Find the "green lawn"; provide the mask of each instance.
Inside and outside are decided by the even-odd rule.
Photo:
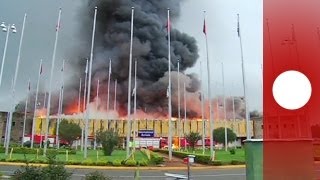
[[[111,162],[115,160],[119,160],[121,161],[125,159],[126,159],[126,151],[120,150],[115,150],[112,154],[112,156],[104,156],[103,152],[100,150],[88,150],[88,154],[87,159],[86,161],[90,161],[94,162],[99,161],[99,162],[103,161],[107,162]],[[84,160],[84,156],[83,152],[79,151],[78,150],[76,154],[69,154],[68,157],[68,161],[78,162],[82,162]],[[146,160],[147,162],[147,157],[140,151],[136,151],[135,154],[135,160],[137,161]],[[18,160],[22,160],[26,159],[24,154],[12,154],[12,155],[11,159]],[[26,154],[27,161],[28,160],[33,160],[37,159],[37,158],[36,154]],[[66,161],[66,154],[61,154],[57,155],[57,160],[62,161]],[[9,155],[7,158],[4,153],[0,153],[0,159],[9,159]],[[39,154],[38,159],[39,160],[46,160],[46,158]],[[98,155],[97,157],[97,153],[98,151]]]
[[[229,151],[220,150],[216,150],[215,152],[215,156],[216,160],[227,161],[237,160],[240,161],[245,161],[245,153],[244,149],[235,149],[236,153],[232,155]],[[186,152],[198,154],[202,154],[202,150],[200,149],[198,149],[193,152],[194,151],[183,151]],[[210,155],[210,150],[207,149],[205,152],[205,155]]]

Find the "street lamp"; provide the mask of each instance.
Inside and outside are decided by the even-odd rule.
[[[6,37],[4,49],[2,61],[0,76],[0,87],[2,83],[3,70],[6,56],[7,47],[10,31],[10,29],[12,33],[16,33],[17,31],[15,26],[13,23],[12,25],[8,24],[6,26],[5,22],[2,22],[0,25],[1,29],[2,27],[2,32],[5,32],[6,33]]]
[[[13,98],[11,102],[10,112],[8,114],[9,116],[7,124],[6,132],[5,136],[8,138],[6,138],[5,147],[5,154],[7,155],[8,153],[10,140],[11,132],[12,120],[14,105],[15,86],[17,78],[18,70],[19,66],[21,49],[24,31],[25,22],[26,18],[26,14],[25,14],[23,22],[22,32],[19,45],[18,55],[16,64],[15,75],[13,80],[12,89],[12,98]],[[0,77],[0,86],[2,85],[2,81],[3,71],[6,55],[7,47],[10,31],[13,33],[16,33],[17,31],[15,26],[13,23],[12,25],[8,24],[6,25],[3,21],[0,26],[1,27],[3,32],[6,32],[6,37],[4,50],[1,68]]]

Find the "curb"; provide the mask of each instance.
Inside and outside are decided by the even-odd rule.
[[[188,167],[122,167],[102,166],[92,166],[74,165],[65,165],[66,168],[73,169],[91,169],[110,170],[135,170],[138,168],[141,170],[160,170],[158,171],[165,170],[184,170]],[[224,166],[203,166],[199,167],[191,166],[192,169],[197,170],[217,169],[230,169],[245,168],[245,165],[228,165]],[[25,163],[7,162],[0,162],[0,165],[13,166],[21,166],[25,165]],[[44,164],[30,163],[30,165],[44,167],[42,166],[47,166],[47,164]]]

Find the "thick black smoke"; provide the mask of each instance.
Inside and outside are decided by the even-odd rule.
[[[82,72],[85,68],[85,57],[88,57],[90,48],[92,29],[94,11],[94,7],[98,7],[93,68],[92,75],[92,101],[96,95],[96,83],[99,78],[101,83],[100,88],[101,105],[105,108],[107,97],[107,87],[109,63],[109,59],[112,59],[112,71],[110,89],[110,107],[112,107],[114,95],[114,79],[118,82],[117,100],[118,104],[118,110],[122,110],[122,115],[126,114],[127,101],[129,58],[130,34],[131,12],[131,7],[135,7],[134,19],[133,60],[137,60],[138,66],[137,74],[138,80],[137,96],[138,104],[138,109],[145,110],[149,113],[159,113],[165,115],[167,112],[167,99],[166,95],[168,84],[168,78],[167,74],[168,68],[168,44],[166,24],[167,24],[167,8],[170,8],[172,29],[171,34],[171,67],[173,71],[177,71],[177,61],[180,60],[180,68],[181,72],[194,65],[198,57],[198,48],[196,44],[196,40],[192,37],[175,29],[175,22],[180,13],[180,0],[92,0],[85,8],[84,6],[79,20],[83,22],[83,26],[79,28],[81,36],[80,42],[88,42],[78,45],[77,57],[82,57],[81,61],[75,63],[75,69]],[[194,76],[189,76],[188,92],[193,92],[197,91],[200,85]],[[66,96],[73,98],[77,96],[78,86],[77,80],[74,84],[67,88],[71,94]],[[173,104],[173,108],[177,108],[177,105]],[[132,77],[132,87],[134,81]],[[173,91],[175,90],[174,85],[173,83]],[[132,73],[134,74],[134,65]]]

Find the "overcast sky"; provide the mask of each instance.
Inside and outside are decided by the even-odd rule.
[[[225,91],[227,95],[234,95],[239,96],[243,95],[240,48],[239,41],[237,34],[237,14],[240,13],[241,32],[243,44],[243,48],[250,110],[262,110],[262,72],[261,68],[263,51],[262,38],[262,0],[222,0],[185,0],[182,6],[181,16],[178,22],[173,22],[172,26],[196,38],[198,44],[200,57],[197,64],[193,68],[187,69],[189,73],[200,73],[199,60],[203,60],[203,73],[205,83],[206,81],[206,61],[205,40],[202,32],[203,22],[203,10],[207,11],[207,27],[212,85],[214,95],[222,95],[222,79],[221,62],[224,62],[225,84]],[[62,16],[61,31],[59,39],[55,67],[56,72],[61,68],[62,60],[69,51],[75,46],[78,23],[78,17],[79,8],[85,0],[30,0],[26,1],[16,0],[2,0],[0,8],[0,21],[17,24],[18,33],[14,34],[10,34],[7,53],[7,57],[5,62],[2,86],[0,88],[0,111],[7,110],[11,101],[9,94],[17,57],[19,41],[24,13],[27,13],[27,19],[25,31],[25,35],[21,55],[21,60],[16,89],[17,97],[16,102],[26,97],[28,80],[31,79],[31,89],[35,90],[40,59],[42,58],[44,62],[44,76],[41,83],[41,89],[49,88],[49,79],[55,34],[55,29],[59,7],[63,7]],[[5,33],[0,33],[0,57],[2,58],[5,39]],[[59,77],[55,77],[53,86],[57,89]],[[206,83],[204,86],[207,89]]]

